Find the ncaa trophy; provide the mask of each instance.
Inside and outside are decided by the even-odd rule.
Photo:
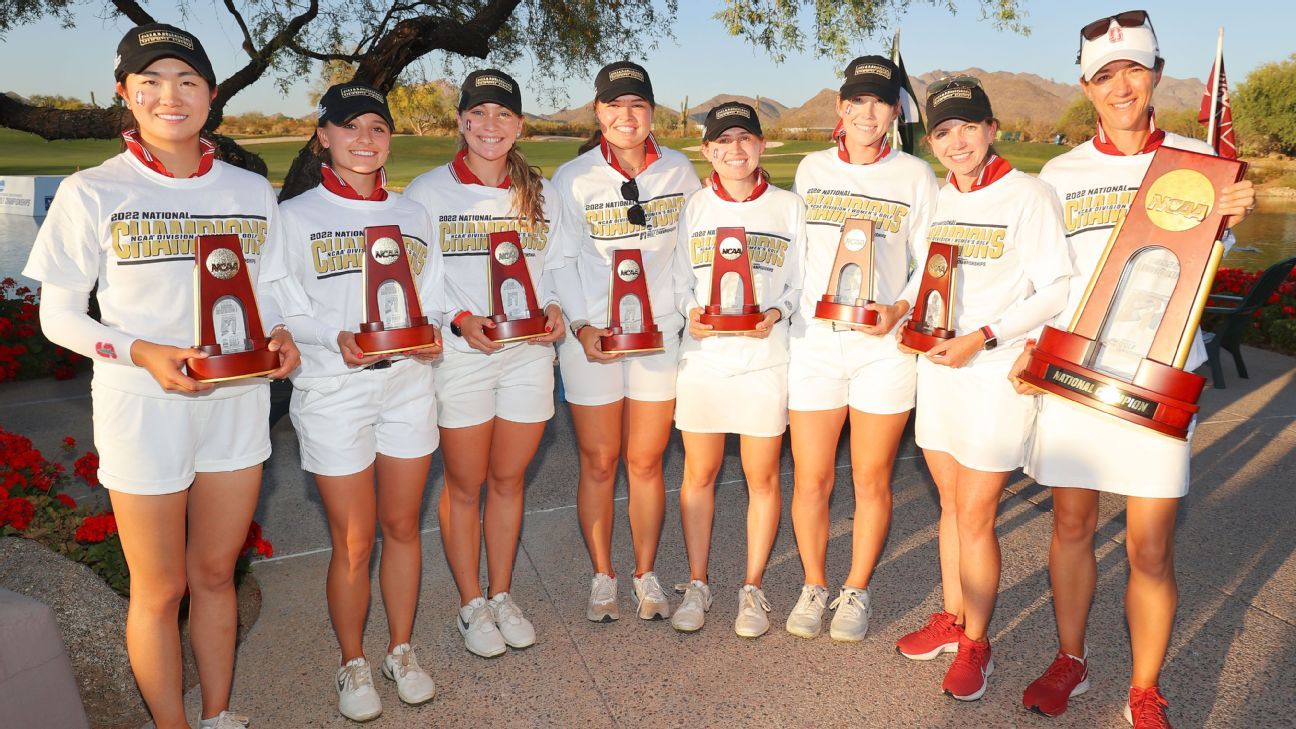
[[[518,231],[497,231],[489,234],[488,290],[491,296],[489,319],[495,324],[494,328],[484,328],[483,333],[493,341],[502,343],[535,338],[546,334],[547,318],[539,307]]]
[[[704,307],[699,317],[701,323],[712,326],[715,332],[735,334],[752,332],[764,318],[757,303],[753,275],[747,248],[745,228],[740,227],[721,227],[716,229],[710,286],[710,303]]]
[[[637,249],[613,249],[612,271],[610,279],[608,309],[608,335],[600,337],[601,350],[608,353],[627,353],[659,351],[664,349],[663,333],[655,326],[642,261],[641,251]]]
[[[423,314],[399,225],[365,227],[365,255],[362,270],[364,293],[361,325],[355,336],[356,343],[365,355],[386,354],[428,347],[435,343],[435,329]]]
[[[909,320],[901,329],[901,348],[914,353],[924,353],[940,342],[953,338],[955,281],[959,250],[957,245],[932,242],[929,246],[918,295]]]
[[[279,353],[267,349],[271,339],[266,338],[238,234],[198,235],[194,244],[195,346],[209,355],[205,358],[190,358],[186,363],[189,375],[200,382],[217,382],[265,375],[279,369]]]
[[[877,311],[869,309],[865,306],[874,302],[873,286],[875,275],[873,235],[874,223],[868,219],[852,218],[845,221],[830,276],[826,292],[816,304],[814,318],[847,325],[876,325],[880,316]]]

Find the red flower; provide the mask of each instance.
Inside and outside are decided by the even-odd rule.
[[[62,503],[69,508],[74,509],[77,507],[76,502],[70,497],[65,494],[57,494],[56,499],[61,503]]]
[[[252,553],[257,553],[264,557],[268,558],[273,556],[273,546],[269,541],[262,538],[262,528],[260,524],[253,520],[250,525],[249,532],[240,554],[248,555]]]
[[[34,514],[34,505],[27,499],[20,497],[12,497],[0,502],[0,526],[12,526],[20,532],[27,529]]]
[[[74,473],[85,481],[89,486],[99,486],[100,482],[97,476],[97,472],[99,465],[99,459],[96,453],[90,452],[86,452],[83,456],[74,462]]]
[[[76,440],[72,437],[68,436],[63,439],[63,443],[64,447],[70,449],[75,448],[76,444]]]
[[[1280,301],[1280,296],[1276,293],[1270,295],[1267,301],[1267,304],[1278,304]]]
[[[1285,315],[1290,316],[1296,315],[1296,307],[1290,306],[1284,306],[1282,309],[1282,313]]]
[[[117,533],[117,524],[113,513],[108,513],[100,515],[87,516],[76,530],[75,539],[80,542],[87,543],[98,543]]]

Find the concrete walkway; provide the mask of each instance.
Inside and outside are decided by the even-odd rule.
[[[783,453],[784,515],[764,588],[773,605],[771,633],[753,642],[731,632],[744,561],[745,492],[734,443],[720,477],[711,573],[716,599],[705,630],[685,637],[665,623],[634,619],[628,585],[632,564],[622,482],[613,551],[622,580],[620,622],[594,625],[583,618],[590,571],[574,509],[577,460],[570,420],[561,406],[529,475],[528,508],[512,593],[540,633],[537,646],[485,661],[466,652],[452,621],[458,600],[442,552],[434,509],[442,481],[436,460],[423,512],[425,568],[416,639],[422,662],[438,682],[438,698],[419,708],[401,706],[389,681],[375,677],[386,711],[373,727],[596,727],[845,726],[1119,727],[1130,666],[1121,599],[1125,577],[1123,500],[1104,497],[1099,528],[1099,587],[1090,624],[1091,688],[1061,719],[1047,720],[1020,708],[1020,692],[1048,663],[1056,651],[1046,561],[1051,525],[1049,492],[1020,475],[1012,479],[998,518],[1005,569],[992,632],[996,669],[984,700],[966,705],[943,696],[938,688],[949,658],[915,664],[895,654],[892,643],[940,607],[935,491],[911,436],[903,441],[894,479],[894,519],[889,543],[872,584],[874,611],[869,637],[858,645],[794,638],[780,627],[799,590],[801,573],[790,522],[791,458]],[[1296,463],[1296,360],[1248,348],[1249,381],[1230,376],[1225,390],[1207,389],[1194,444],[1193,486],[1181,509],[1177,559],[1181,601],[1173,641],[1162,681],[1176,727],[1290,727],[1296,698],[1296,494],[1292,476]],[[326,526],[317,492],[297,464],[296,436],[285,418],[273,432],[275,454],[267,467],[259,518],[278,555],[254,567],[265,595],[261,617],[241,649],[232,706],[255,718],[254,727],[349,727],[336,712],[332,675],[338,659],[322,594],[329,553]],[[65,434],[90,443],[88,377],[72,383],[41,382],[0,388],[0,420],[52,451]],[[666,455],[667,515],[657,567],[665,586],[688,577],[677,500],[683,454],[676,437]],[[841,580],[848,567],[853,501],[845,452],[841,453],[828,556],[830,580]],[[365,647],[372,662],[381,660],[387,637],[377,584]],[[197,690],[187,697],[196,716]]]

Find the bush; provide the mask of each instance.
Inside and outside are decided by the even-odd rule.
[[[37,295],[26,287],[20,287],[13,278],[5,278],[0,283],[0,381],[29,379],[51,375],[58,379],[68,379],[75,377],[78,366],[83,367],[88,364],[83,357],[49,342],[41,333]]]
[[[1254,320],[1243,338],[1243,343],[1287,354],[1296,354],[1296,268],[1269,298],[1267,302],[1253,314]],[[1211,294],[1221,293],[1242,296],[1247,293],[1261,273],[1222,267],[1217,273]],[[1207,330],[1216,329],[1222,322],[1222,315],[1204,314],[1201,325]]]

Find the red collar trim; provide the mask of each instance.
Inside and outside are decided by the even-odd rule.
[[[450,164],[452,177],[461,184],[469,184],[487,186],[469,167],[466,162],[468,151],[465,147],[457,153]],[[501,189],[509,189],[511,185],[511,178],[507,175],[497,187]]]
[[[1149,108],[1149,122],[1150,134],[1144,146],[1137,154],[1145,154],[1154,152],[1160,148],[1164,142],[1166,134],[1164,130],[1158,128],[1155,122],[1155,111]],[[1120,151],[1107,135],[1100,120],[1097,123],[1096,135],[1093,140],[1094,146],[1097,150],[1105,154],[1115,156],[1126,156],[1124,152]]]
[[[987,187],[1007,175],[1013,168],[1008,161],[997,155],[992,154],[973,183],[969,192],[974,192]],[[946,180],[948,184],[954,185],[955,189],[959,190],[954,178],[953,171],[947,173]]]
[[[712,191],[722,200],[729,202],[748,202],[757,199],[769,188],[768,173],[762,168],[757,167],[758,180],[752,192],[742,201],[736,201],[723,186],[717,172],[713,171],[708,180]]]
[[[166,177],[174,178],[161,161],[151,154],[139,139],[137,130],[132,129],[123,132],[122,136],[127,148],[137,160],[153,171]],[[214,143],[199,136],[200,156],[198,170],[190,178],[199,177],[206,174],[212,169],[215,159],[216,147]]]
[[[323,185],[328,191],[346,199],[352,200],[381,202],[388,198],[388,192],[385,188],[386,180],[385,167],[378,170],[378,183],[372,193],[368,196],[361,195],[355,188],[349,185],[326,163],[321,163],[321,172]]]
[[[640,175],[644,171],[661,157],[661,147],[656,141],[654,135],[650,133],[645,142],[645,159],[644,164],[640,171]],[[628,174],[621,166],[606,139],[600,139],[600,149],[605,161],[626,179],[632,179],[632,175]]]
[[[839,120],[832,133],[832,137],[836,144],[839,158],[844,162],[852,164],[849,153],[846,146],[845,139],[846,134],[843,123]],[[891,149],[884,136],[881,141],[879,151],[876,157],[870,162],[857,164],[864,165],[873,164],[881,160],[891,153]]]

